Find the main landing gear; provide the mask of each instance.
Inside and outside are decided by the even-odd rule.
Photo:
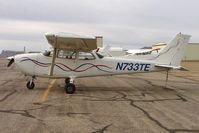
[[[66,78],[65,81],[66,85],[65,85],[64,89],[67,94],[71,94],[75,93],[76,89],[75,85],[74,84],[74,79],[70,78]]]
[[[27,82],[26,87],[31,90],[34,89],[35,85],[33,81],[34,81],[35,77],[36,76],[33,76],[30,81]]]
[[[74,78],[66,78],[65,81],[65,85],[64,90],[67,94],[71,94],[75,93],[76,89],[75,85],[74,84]],[[34,89],[35,85],[34,80],[35,80],[35,76],[34,76],[27,82],[26,87],[31,90]]]

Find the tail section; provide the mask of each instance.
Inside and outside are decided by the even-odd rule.
[[[155,62],[156,60],[158,64],[174,66],[180,66],[181,61],[184,55],[185,50],[191,36],[189,35],[185,35],[180,33],[178,34],[177,34],[175,38],[170,42],[167,45],[154,59],[155,59]]]

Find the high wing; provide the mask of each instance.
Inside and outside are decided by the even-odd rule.
[[[48,32],[50,33],[46,33],[45,35],[47,39],[49,44],[53,46],[51,47],[58,49],[68,51],[72,51],[87,52],[91,51],[95,49],[97,49],[97,41],[96,37],[94,37],[82,36],[69,33],[61,32]]]
[[[91,51],[95,49],[97,49],[97,38],[95,37],[81,36],[69,33],[61,32],[48,32],[50,33],[46,33],[45,35],[48,41],[48,42],[54,49],[52,60],[51,67],[49,74],[51,76],[53,76],[54,65],[56,56],[57,54],[57,50],[71,51],[80,52],[87,52]],[[78,55],[77,53],[76,55]]]

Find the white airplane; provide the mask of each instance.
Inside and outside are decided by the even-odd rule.
[[[147,55],[152,54],[153,51],[157,51],[156,52],[155,54],[159,52],[158,51],[161,49],[158,48],[154,49],[131,49],[125,52],[127,52],[127,55],[131,56],[132,55]]]
[[[34,82],[35,77],[56,78],[65,78],[65,82],[66,84],[64,88],[66,93],[70,94],[74,93],[76,89],[74,83],[74,79],[82,77],[86,77],[106,75],[114,75],[136,73],[144,72],[167,71],[173,69],[184,69],[180,65],[185,50],[189,40],[191,36],[182,34],[181,33],[177,34],[175,38],[158,54],[152,58],[147,60],[143,59],[130,59],[114,57],[105,57],[96,52],[97,46],[96,37],[90,37],[80,36],[72,34],[62,33],[46,33],[45,35],[49,43],[53,47],[54,51],[53,54],[48,53],[50,52],[27,54],[22,54],[14,56],[9,58],[10,62],[8,63],[8,67],[14,62],[21,71],[27,76],[33,77],[28,81],[26,85],[28,89],[33,89],[35,85]],[[87,54],[80,54],[83,52],[87,52]],[[82,57],[82,55],[86,55],[86,57]],[[72,53],[71,55],[65,55]]]
[[[104,56],[112,57],[116,57],[125,56],[126,55],[126,51],[122,50],[124,49],[120,47],[112,47],[108,45],[102,48],[99,48],[95,51],[97,52]]]

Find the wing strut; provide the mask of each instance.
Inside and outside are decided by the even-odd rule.
[[[50,74],[50,76],[53,76],[54,67],[56,55],[58,54],[56,54],[57,52],[57,48],[54,48],[54,50],[52,60]]]
[[[167,88],[167,85],[169,73],[169,69],[167,69],[166,73],[167,71],[166,77],[165,88]]]
[[[53,76],[54,66],[57,53],[57,36],[54,36],[53,34],[53,39],[55,40],[54,43],[54,48],[52,60],[50,72],[50,76]]]

